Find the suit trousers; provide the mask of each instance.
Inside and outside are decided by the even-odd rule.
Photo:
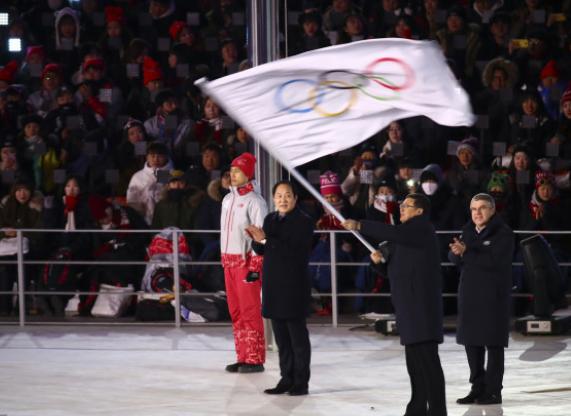
[[[473,346],[467,345],[465,346],[470,372],[470,378],[469,380],[472,385],[472,391],[477,395],[487,394],[494,395],[500,395],[503,387],[502,384],[504,372],[504,346]],[[487,366],[485,364],[485,357],[486,349],[488,354]]]
[[[438,353],[438,342],[425,342],[410,345],[405,345],[405,353],[407,369],[410,378],[411,388],[411,399],[407,406],[405,416],[447,416],[445,393],[445,385],[444,376]]]
[[[281,379],[284,384],[289,384],[293,386],[307,388],[310,376],[311,347],[305,318],[299,318],[295,319],[272,319],[271,321],[277,345],[279,349],[279,359]]]

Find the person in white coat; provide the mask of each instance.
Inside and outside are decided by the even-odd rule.
[[[234,159],[231,164],[230,176],[231,180],[231,192],[225,196],[222,202],[221,219],[221,259],[224,270],[227,299],[232,322],[237,358],[237,362],[226,366],[227,372],[251,373],[264,371],[265,347],[264,331],[261,310],[261,274],[263,259],[252,250],[252,238],[245,229],[251,225],[262,227],[264,219],[267,214],[267,204],[259,193],[253,180],[256,158],[247,152]]]
[[[147,147],[146,160],[144,167],[133,175],[129,183],[126,196],[127,204],[138,212],[145,220],[149,226],[152,222],[155,206],[162,194],[166,183],[161,183],[158,179],[161,171],[165,171],[165,178],[168,177],[168,173],[174,168],[168,157],[168,150],[164,144],[160,143],[152,143]]]

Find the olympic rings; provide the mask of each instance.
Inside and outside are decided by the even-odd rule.
[[[379,101],[384,101],[398,99],[400,91],[410,88],[415,82],[415,76],[411,67],[403,61],[396,58],[387,57],[377,59],[368,64],[363,73],[346,70],[332,70],[319,73],[317,80],[307,79],[294,79],[281,84],[277,89],[275,95],[275,102],[280,111],[303,114],[313,111],[324,117],[334,117],[344,114],[354,105],[358,98],[358,92]],[[378,71],[378,67],[384,63],[393,64],[393,73],[383,73]],[[326,102],[335,107],[338,103],[339,99],[346,100],[340,109],[328,110],[324,108]],[[388,78],[389,74],[404,78],[401,82],[393,81]],[[392,95],[382,95],[378,93],[379,88],[392,91]],[[305,84],[310,89],[300,88],[299,84]],[[341,91],[347,91],[344,97],[340,96]],[[303,96],[305,90],[307,95]],[[395,64],[398,69],[394,69]]]
[[[311,86],[316,85],[314,81],[306,79],[295,79],[287,82],[281,85],[277,90],[275,98],[277,102],[278,108],[281,108],[283,110],[287,110],[292,113],[306,113],[312,111],[316,104],[317,106],[322,98],[322,95],[319,95],[316,99],[318,100],[312,106],[305,108],[300,109],[285,105],[282,100],[283,95],[283,91],[289,86],[295,83],[301,82],[302,83],[310,84]]]
[[[332,86],[329,88],[338,89],[351,89],[364,87],[369,81],[366,75],[350,71],[344,70],[330,70],[332,71],[327,71],[320,74],[318,78],[320,82],[332,82],[328,78],[329,75],[338,73],[341,74],[348,74],[354,77],[354,78],[358,78],[364,81],[362,84],[358,84],[346,86]]]
[[[342,114],[346,112],[353,105],[357,98],[357,94],[354,88],[349,88],[350,86],[342,81],[325,81],[316,86],[310,94],[313,97],[315,93],[320,94],[321,96],[325,95],[323,93],[319,93],[318,88],[323,85],[327,86],[334,89],[341,89],[345,90],[350,89],[350,97],[345,107],[338,111],[334,112],[328,112],[321,109],[317,102],[313,108],[317,113],[325,117],[334,117]],[[345,84],[345,86],[337,87],[333,85],[334,83]]]
[[[401,85],[391,85],[388,83],[372,79],[377,83],[382,86],[389,89],[399,91],[408,88],[413,84],[415,80],[414,73],[408,64],[399,59],[395,58],[381,58],[372,62],[368,65],[366,69],[366,74],[374,75],[373,68],[377,65],[384,62],[391,62],[401,66],[404,73],[405,79],[404,83]]]

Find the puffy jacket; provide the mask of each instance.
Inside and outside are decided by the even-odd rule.
[[[230,193],[225,196],[222,202],[221,221],[221,258],[223,267],[246,267],[251,271],[261,272],[263,258],[254,253],[252,249],[252,240],[245,231],[246,226],[253,224],[261,228],[268,211],[266,203],[262,196],[257,192],[255,183],[251,182],[240,188],[231,187]]]
[[[155,205],[159,200],[165,185],[158,182],[157,174],[159,170],[165,170],[168,172],[173,169],[172,162],[169,161],[166,165],[161,168],[151,168],[146,162],[144,168],[135,173],[132,177],[129,184],[126,197],[128,206],[130,206],[142,215],[148,224],[151,224],[153,217]]]

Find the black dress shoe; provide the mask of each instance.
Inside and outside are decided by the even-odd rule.
[[[265,367],[261,364],[250,364],[244,363],[239,366],[238,371],[240,373],[254,373],[263,372]]]
[[[502,399],[501,395],[490,394],[486,394],[486,395],[480,397],[476,399],[475,403],[479,405],[491,405],[500,404],[502,403]]]
[[[471,404],[475,403],[477,399],[480,395],[472,391],[470,391],[470,393],[466,396],[462,398],[460,398],[456,400],[457,404]]]
[[[292,396],[296,396],[307,395],[308,393],[308,387],[306,386],[296,386],[294,385],[289,391],[289,395]]]
[[[272,395],[283,394],[287,392],[292,388],[292,384],[287,382],[284,382],[280,381],[276,386],[276,387],[264,390],[264,393]]]
[[[237,363],[230,364],[225,367],[226,372],[235,373],[239,371],[239,367],[244,364],[243,363],[235,362]]]

